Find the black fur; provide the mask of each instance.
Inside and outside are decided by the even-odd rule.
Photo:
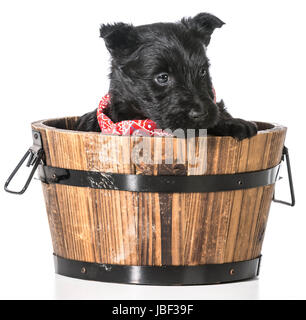
[[[253,122],[232,118],[225,108],[223,101],[215,104],[211,80],[209,73],[209,61],[206,55],[206,49],[215,28],[220,28],[224,23],[216,17],[207,13],[201,13],[192,18],[184,18],[178,23],[158,23],[134,27],[124,23],[107,24],[101,26],[100,33],[112,58],[109,93],[111,97],[111,102],[106,114],[115,122],[133,119],[144,119],[148,118],[156,122],[161,129],[192,129],[207,128],[209,134],[234,137],[240,140],[255,135],[257,131],[257,127]],[[100,131],[96,118],[96,110],[81,116],[75,129],[85,131]]]

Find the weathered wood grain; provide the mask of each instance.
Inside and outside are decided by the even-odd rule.
[[[274,185],[242,190],[212,193],[142,193],[112,190],[94,189],[42,183],[53,245],[54,253],[65,258],[102,263],[134,265],[193,265],[239,261],[255,258],[260,255],[272,197],[274,189]],[[256,136],[239,142],[231,137],[215,137],[194,138],[196,152],[200,155],[207,146],[207,163],[203,160],[196,166],[188,161],[188,150],[185,139],[174,139],[173,154],[174,164],[165,163],[169,150],[169,145],[166,137],[125,137],[73,131],[73,127],[77,117],[34,122],[31,127],[41,132],[47,165],[72,169],[131,174],[162,175],[186,175],[203,174],[225,174],[259,170],[273,167],[280,162],[286,131],[283,126],[258,123],[261,130]],[[151,157],[152,163],[144,164],[143,157]],[[160,163],[156,164],[156,159],[160,159]],[[185,157],[183,164],[179,161]],[[149,150],[148,154],[142,150]]]

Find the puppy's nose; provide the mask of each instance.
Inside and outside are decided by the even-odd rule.
[[[207,116],[208,112],[206,111],[198,111],[194,109],[191,109],[188,114],[191,119],[195,121],[197,121],[204,120]]]

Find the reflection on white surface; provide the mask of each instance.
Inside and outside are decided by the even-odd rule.
[[[115,300],[119,299],[134,300],[162,300],[166,299],[187,300],[205,300],[214,299],[218,300],[233,299],[246,299],[255,300],[259,298],[259,280],[257,279],[246,281],[226,284],[193,286],[151,286],[120,284],[114,284],[82,280],[56,275],[55,276],[55,299],[84,299]]]

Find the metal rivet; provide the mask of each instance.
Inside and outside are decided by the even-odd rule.
[[[34,135],[35,140],[36,139],[38,139],[38,134],[36,132]]]
[[[229,273],[231,274],[229,275],[234,275],[235,274],[235,270],[234,269],[230,269]]]
[[[242,185],[242,182],[243,181],[239,180],[236,182],[240,185]]]
[[[87,270],[85,269],[87,268],[83,267],[81,269],[81,273],[85,274]]]
[[[56,174],[52,174],[52,178],[55,179],[57,178]]]

